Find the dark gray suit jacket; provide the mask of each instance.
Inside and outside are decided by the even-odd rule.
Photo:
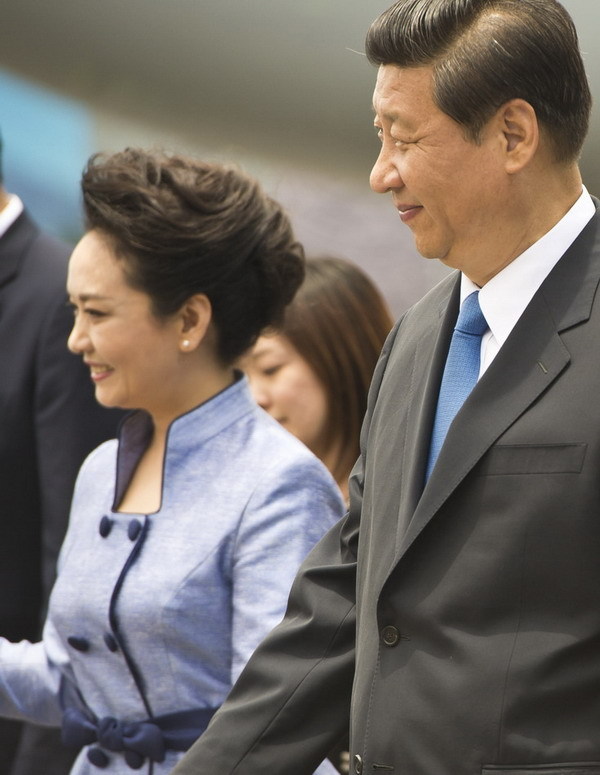
[[[259,647],[219,714],[172,775],[309,774],[349,722],[351,733],[351,765],[356,773],[412,775],[550,775],[600,775],[600,295],[600,216],[599,211],[546,279],[455,419],[425,490],[423,479],[437,393],[459,301],[459,275],[447,278],[404,316],[387,341],[373,381],[359,459],[351,480],[351,513],[323,539],[304,564],[294,586],[286,619]]]
[[[13,640],[38,639],[45,602],[54,578],[56,558],[66,529],[73,486],[78,469],[87,453],[108,437],[114,436],[120,413],[102,408],[95,400],[89,373],[80,358],[69,353],[66,343],[72,324],[72,314],[68,308],[65,287],[69,247],[41,232],[24,212],[0,239],[0,469],[2,480],[0,491],[0,635]],[[17,728],[5,721],[0,732],[0,763],[6,772],[11,740],[16,741]],[[42,771],[51,773],[51,761],[46,752]]]

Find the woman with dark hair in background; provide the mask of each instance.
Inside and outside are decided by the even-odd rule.
[[[123,774],[143,767],[148,774],[166,774],[205,727],[260,639],[282,617],[292,577],[305,554],[342,512],[343,503],[330,473],[309,451],[255,405],[244,377],[231,366],[267,326],[277,322],[303,278],[303,253],[280,206],[263,193],[256,182],[235,169],[173,156],[131,150],[90,160],[82,182],[87,230],[71,256],[67,288],[76,318],[68,346],[87,363],[99,403],[135,410],[123,421],[118,439],[105,443],[89,456],[80,471],[42,642],[0,643],[0,713],[62,727],[65,742],[83,748],[71,772]]]
[[[260,337],[249,355],[244,357],[242,364],[249,377],[253,394],[260,405],[309,447],[329,468],[346,498],[348,494],[348,477],[359,452],[359,433],[366,406],[368,389],[374,368],[384,341],[393,323],[387,304],[371,279],[355,264],[335,257],[318,257],[307,260],[304,281],[294,299],[286,310],[283,326]]]

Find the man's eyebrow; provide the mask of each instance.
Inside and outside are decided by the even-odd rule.
[[[382,112],[378,111],[374,105],[372,105],[371,108],[375,118],[379,117],[384,120],[389,121],[387,122],[393,123],[399,119],[399,113]]]
[[[408,115],[401,112],[379,112],[375,111],[374,119],[389,125],[393,129],[401,131],[415,132],[418,126],[418,124]]]

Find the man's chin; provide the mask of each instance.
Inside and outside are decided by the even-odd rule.
[[[445,264],[445,258],[440,256],[440,251],[438,248],[436,251],[435,247],[419,241],[420,240],[415,240],[415,245],[416,249],[421,256],[422,257],[429,260],[438,260]]]

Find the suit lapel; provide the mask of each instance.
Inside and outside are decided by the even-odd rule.
[[[20,269],[23,255],[25,250],[37,232],[37,228],[25,212],[22,212],[2,237],[1,242],[2,246],[0,256],[0,288],[12,280],[18,273]]]
[[[438,397],[439,387],[449,345],[458,311],[460,294],[460,275],[456,272],[446,295],[438,304],[430,326],[420,335],[413,362],[413,373],[411,381],[411,393],[413,397],[409,405],[401,478],[405,485],[401,488],[400,499],[400,515],[406,515],[399,519],[396,545],[399,546],[407,527],[406,516],[414,513],[422,494],[425,469],[428,455],[431,430]]]
[[[405,314],[400,323],[398,335],[402,344],[392,346],[377,393],[377,398],[368,426],[368,436],[365,477],[362,504],[369,510],[377,505],[378,527],[386,541],[378,543],[375,586],[383,584],[393,566],[399,545],[421,496],[424,469],[428,451],[429,428],[435,408],[439,383],[454,322],[446,312],[451,307],[457,311],[460,287],[460,274],[455,273],[443,281]],[[361,530],[362,543],[370,541],[370,531]]]
[[[589,318],[600,277],[599,211],[561,259],[535,295],[491,365],[478,383],[452,423],[433,472],[414,509],[407,513],[408,502],[402,502],[395,565],[452,493],[494,443],[560,375],[570,362],[570,355],[560,336],[560,332],[584,322]],[[409,430],[421,436],[418,458],[410,472],[408,487],[413,499],[422,486],[424,465],[424,448],[428,446],[432,420],[443,361],[448,347],[448,337],[456,316],[456,310],[451,302],[439,337],[419,421]],[[408,513],[413,516],[406,526]],[[442,366],[438,365],[441,351]]]

